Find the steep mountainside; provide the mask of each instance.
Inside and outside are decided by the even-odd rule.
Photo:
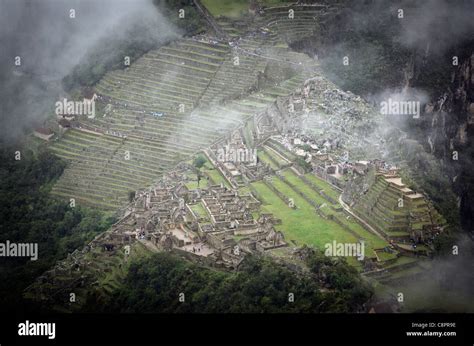
[[[380,102],[393,98],[418,99],[422,105],[419,119],[388,117],[385,121],[387,156],[404,168],[413,187],[419,186],[428,192],[451,224],[460,224],[466,232],[472,232],[474,223],[473,182],[474,167],[472,163],[473,151],[473,81],[474,43],[472,39],[474,28],[466,13],[472,13],[473,3],[468,1],[440,1],[409,3],[405,1],[387,2],[379,1],[351,2],[339,1],[345,8],[319,23],[320,30],[317,35],[289,43],[293,48],[319,58],[324,72],[337,84],[345,90],[349,90],[373,102],[375,107],[380,108]],[[348,57],[348,65],[343,64],[344,57]]]

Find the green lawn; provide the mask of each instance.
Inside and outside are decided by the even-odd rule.
[[[356,241],[363,238],[365,242],[365,255],[368,257],[375,257],[373,250],[376,248],[384,247],[388,245],[386,241],[367,231],[354,221],[348,220],[345,218],[345,214],[341,212],[337,212],[328,206],[326,206],[321,209],[326,215],[338,215],[339,219],[353,231],[360,236]],[[315,214],[313,210],[314,208],[288,185],[282,181],[277,181],[275,178],[274,182],[274,186],[288,197],[293,199],[298,207],[307,208],[308,212]],[[345,230],[337,224],[333,223],[338,232],[348,235],[353,238],[354,236]],[[338,235],[334,234],[334,236],[338,242],[346,242],[346,241],[338,239]],[[310,198],[313,198],[318,196],[311,195]],[[305,194],[309,191],[302,190]],[[317,200],[318,204],[322,202]]]
[[[300,191],[320,205],[324,203],[327,205],[332,205],[332,203],[324,198],[320,194],[315,191],[295,174],[291,169],[288,169],[283,172],[283,176]],[[329,210],[324,210],[331,214],[330,208],[326,208]]]
[[[369,231],[364,228],[358,223],[352,219],[352,217],[348,220],[346,216],[342,212],[342,217],[339,218],[345,224],[353,231],[359,235],[365,241],[367,246],[372,249],[378,249],[383,248],[389,245],[387,241],[381,238]]]
[[[199,154],[207,160],[200,169],[203,174],[207,173],[214,182],[216,184],[224,183],[224,186],[231,188],[230,184],[227,181],[224,177],[212,164],[207,158],[204,154]],[[197,181],[187,182],[186,186],[191,189],[197,188]],[[204,177],[200,182],[200,187],[208,187],[207,179]],[[193,164],[193,160],[189,160],[188,163]],[[193,178],[196,179],[196,177]]]
[[[268,6],[280,6],[288,4],[290,4],[294,3],[294,1],[280,0],[262,0],[260,1],[263,5]]]
[[[281,157],[280,155],[276,153],[273,149],[269,148],[265,148],[265,151],[266,155],[267,155],[275,160],[278,164],[278,165],[282,166],[286,164],[288,164],[288,162],[282,158]]]
[[[199,187],[197,181],[192,181],[185,184],[188,189],[193,190],[197,189],[198,188],[206,188],[208,184],[207,183],[207,179],[204,178],[200,180],[199,185]]]
[[[284,157],[288,160],[292,161],[292,162],[296,160],[298,157],[297,155],[290,151],[277,141],[271,139],[265,144],[269,147],[275,151],[279,152]],[[278,149],[273,149],[276,148]]]
[[[383,251],[379,251],[378,250],[377,255],[380,260],[381,261],[385,261],[395,259],[397,255],[396,253],[391,253]]]
[[[243,195],[241,196],[247,195],[251,193],[250,188],[247,186],[243,186],[245,187],[242,187],[238,189],[239,195]]]
[[[253,185],[264,200],[266,204],[263,208],[267,211],[273,213],[282,219],[283,223],[280,227],[287,237],[297,241],[300,246],[303,243],[323,248],[325,243],[331,242],[334,239],[339,242],[356,242],[360,239],[364,239],[365,243],[365,253],[367,257],[375,257],[374,249],[386,247],[388,243],[374,234],[366,230],[351,218],[348,219],[344,213],[335,211],[330,207],[330,203],[309,187],[291,170],[286,170],[284,174],[286,178],[311,199],[315,200],[318,204],[327,203],[322,211],[327,215],[332,215],[336,216],[355,233],[359,236],[357,238],[353,235],[334,222],[321,218],[315,213],[314,208],[309,203],[287,184],[276,177],[273,178],[273,186],[289,198],[293,199],[297,207],[296,211],[289,208],[267,187],[262,183],[254,183]],[[348,262],[355,264],[353,260]]]
[[[214,168],[215,169],[210,169],[204,170],[216,184],[220,184],[222,182],[226,187],[231,188],[230,184],[227,181],[224,177],[218,170]]]
[[[200,201],[199,203],[189,206],[197,217],[201,217],[206,220],[209,221],[208,215],[204,207]]]
[[[249,0],[202,0],[203,5],[207,8],[210,13],[215,17],[223,16],[236,19],[248,13]]]
[[[273,169],[278,170],[279,168],[269,157],[264,151],[258,151],[258,158],[263,162],[267,164]]]
[[[199,182],[199,187],[197,181],[197,175],[195,174],[191,174],[193,175],[189,175],[189,179],[191,179],[191,181],[190,181],[185,184],[187,188],[191,190],[199,188],[205,188],[208,186],[208,182],[206,178],[204,177],[201,178]]]
[[[317,177],[312,173],[308,173],[304,175],[306,178],[318,187],[322,189],[328,196],[336,200],[337,201],[339,197],[340,193],[328,183],[321,179]]]
[[[328,220],[323,219],[314,212],[314,208],[295,193],[283,188],[280,182],[275,178],[275,187],[292,199],[293,198],[298,209],[291,209],[274,193],[262,182],[257,182],[252,184],[259,194],[264,200],[263,211],[272,213],[282,220],[282,224],[275,227],[283,232],[287,241],[295,240],[298,245],[308,244],[323,249],[325,244],[331,242],[335,239],[339,242],[356,242],[357,240],[349,233],[340,228],[338,225]]]
[[[398,266],[410,263],[417,261],[417,259],[413,257],[404,256],[400,256],[396,261],[396,262],[385,267],[386,268],[388,269],[397,267]]]

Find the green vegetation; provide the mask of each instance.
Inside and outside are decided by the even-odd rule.
[[[262,154],[266,154],[263,157],[264,160],[267,159],[271,161],[275,165],[279,168],[284,167],[282,166],[288,165],[288,161],[284,159],[278,154],[275,151],[268,147],[263,147],[263,149]]]
[[[203,218],[204,220],[204,222],[209,222],[209,218],[208,214],[205,209],[201,202],[195,204],[190,206],[194,214],[199,218]]]
[[[38,261],[32,261],[28,258],[4,258],[0,267],[1,278],[9,278],[0,281],[0,306],[7,307],[21,303],[21,294],[22,290],[57,261],[67,256],[69,252],[81,247],[95,236],[104,231],[113,223],[114,219],[95,210],[79,207],[71,208],[68,203],[56,201],[49,197],[49,191],[53,183],[63,171],[65,166],[64,162],[45,150],[38,148],[36,154],[27,149],[21,149],[22,156],[20,161],[14,160],[14,152],[18,149],[4,148],[0,154],[0,179],[2,183],[0,187],[0,217],[2,221],[0,234],[1,242],[9,241],[19,243],[38,243]]]
[[[420,230],[425,225],[429,225],[432,223],[442,225],[446,222],[441,217],[425,198],[421,198],[413,200],[406,196],[403,198],[404,204],[399,206],[399,199],[402,193],[400,190],[394,188],[384,178],[379,176],[376,181],[370,188],[367,193],[360,198],[354,206],[353,210],[369,224],[387,237],[398,237],[393,240],[401,238],[409,239],[412,230]],[[416,251],[421,252],[425,252],[425,248],[419,246]]]
[[[312,168],[311,164],[305,161],[304,158],[300,157],[298,157],[297,159],[296,157],[295,163],[304,169],[305,172],[310,172]]]
[[[355,93],[364,95],[371,92],[375,92],[378,86],[382,85],[386,88],[395,87],[399,84],[403,77],[403,71],[398,67],[404,64],[408,60],[409,52],[401,46],[393,48],[387,47],[380,41],[374,38],[372,40],[366,36],[362,37],[357,37],[349,36],[347,40],[342,42],[329,51],[327,55],[321,60],[321,65],[331,80],[345,90],[350,90]],[[349,56],[350,60],[348,66],[343,66],[343,58]],[[352,30],[350,34],[355,34]],[[374,84],[375,79],[378,82]]]
[[[225,187],[231,188],[230,184],[228,182],[220,172],[217,168],[215,168],[208,159],[204,157],[206,161],[203,165],[203,169],[201,170],[205,176],[208,176],[212,182],[212,183],[216,184],[220,184],[223,183]]]
[[[265,70],[266,60],[253,56],[240,56],[240,66],[235,66],[230,58],[230,50],[228,45],[189,38],[182,38],[143,55],[125,70],[116,70],[109,72],[94,86],[94,91],[104,97],[97,102],[100,115],[110,105],[107,116],[93,119],[83,119],[86,124],[99,131],[107,129],[114,134],[99,135],[71,129],[59,140],[51,142],[50,149],[57,155],[70,163],[53,190],[54,195],[66,200],[74,197],[79,204],[112,211],[125,206],[129,199],[129,192],[150,185],[181,160],[186,160],[199,150],[214,142],[229,129],[246,120],[253,114],[263,109],[278,96],[287,95],[304,80],[304,76],[294,71],[276,86],[272,83],[271,88],[249,93],[256,81],[259,71]],[[222,182],[229,187],[228,183],[214,167],[202,167],[203,177],[218,184]],[[263,45],[260,37],[245,38],[240,46],[251,49]],[[192,189],[197,188],[197,178],[187,186]],[[117,138],[117,132],[128,137]],[[288,57],[294,59],[294,53]]]
[[[324,244],[329,243],[336,239],[341,242],[356,242],[355,237],[343,230],[336,224],[328,220],[323,219],[316,214],[313,207],[302,198],[285,186],[275,178],[275,187],[289,197],[294,199],[297,209],[291,209],[272,191],[263,182],[251,183],[265,203],[262,207],[265,212],[270,212],[282,219],[282,224],[275,227],[284,233],[287,241],[295,240],[298,245],[314,245],[321,249],[324,248]]]
[[[55,185],[52,190],[52,194],[67,200],[75,198],[76,204],[98,207],[102,210],[116,211],[120,207],[130,201],[130,191],[134,191],[140,187],[149,185],[153,180],[160,176],[164,166],[170,165],[170,160],[164,151],[158,156],[156,148],[160,146],[160,142],[151,140],[145,141],[135,137],[129,137],[125,140],[111,136],[103,136],[84,132],[73,129],[67,132],[62,138],[49,144],[49,149],[58,156],[68,162],[68,166]],[[124,159],[127,150],[130,154],[130,160]],[[136,151],[139,146],[141,151]]]
[[[257,154],[259,160],[260,160],[264,163],[269,165],[272,169],[277,170],[279,169],[279,167],[277,163],[264,151],[259,150]]]
[[[196,180],[192,181],[186,183],[186,187],[190,190],[192,190],[200,188],[206,188],[208,185],[208,180],[203,177],[201,177],[198,184],[197,177]]]
[[[248,195],[252,192],[251,191],[249,186],[243,186],[238,189],[239,194],[242,195]]]
[[[263,5],[268,6],[272,6],[283,5],[288,3],[293,3],[295,2],[284,0],[259,0],[258,2],[262,4]]]
[[[371,288],[358,276],[356,271],[343,261],[334,261],[319,253],[312,253],[307,260],[311,273],[304,275],[297,274],[290,270],[267,259],[248,256],[241,265],[238,271],[230,273],[203,268],[169,254],[159,253],[132,263],[123,286],[115,291],[112,299],[103,304],[97,304],[96,297],[91,297],[85,310],[97,312],[98,308],[107,312],[131,312],[150,313],[154,312],[185,313],[276,313],[358,312],[372,294]],[[180,292],[185,293],[185,302],[181,303],[178,298]],[[294,293],[295,301],[289,303],[288,292]],[[323,287],[318,279],[325,280]],[[324,286],[331,289],[322,292]]]
[[[203,4],[214,17],[218,17],[223,16],[236,19],[242,17],[247,13],[249,2],[248,0],[202,0]]]
[[[313,174],[311,173],[307,173],[309,174],[305,174],[305,177],[315,185],[322,190],[330,197],[337,201],[340,195],[340,192],[339,192],[328,183],[325,181],[319,178]]]
[[[211,169],[203,171],[210,177],[210,178],[215,184],[219,184],[223,183],[226,187],[230,188],[230,185],[221,173],[216,169]]]
[[[258,197],[264,202],[263,211],[272,212],[282,220],[282,224],[275,226],[284,233],[286,239],[300,245],[307,244],[323,250],[325,244],[335,240],[339,242],[356,242],[364,239],[366,257],[375,258],[374,250],[388,247],[388,242],[367,230],[349,215],[344,213],[338,202],[333,203],[305,182],[290,169],[282,171],[284,180],[274,177],[271,184],[275,188],[288,198],[293,199],[297,209],[289,208],[271,189],[262,182],[253,183],[252,187],[256,189]],[[336,202],[338,198],[337,192],[328,184],[313,175],[311,181],[316,182],[327,192],[331,191]],[[360,263],[350,260],[350,264],[360,267]],[[315,206],[308,202],[311,201],[320,207],[317,214]],[[382,260],[389,259],[385,256]],[[324,219],[321,215],[328,217]]]
[[[195,167],[199,169],[202,168],[207,161],[205,157],[203,155],[199,155],[194,159],[193,163]]]

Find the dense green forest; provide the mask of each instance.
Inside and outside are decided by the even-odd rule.
[[[15,153],[18,149],[2,147],[0,154],[0,242],[4,243],[8,240],[17,243],[38,243],[38,260],[32,261],[28,258],[0,258],[0,306],[9,307],[20,304],[22,291],[37,277],[47,270],[58,260],[67,256],[67,254],[82,246],[96,235],[106,230],[113,222],[114,218],[103,215],[98,211],[77,206],[72,209],[67,202],[52,199],[48,194],[51,185],[61,174],[65,166],[64,162],[42,148],[36,152],[26,149],[20,149],[21,160],[15,160]]]
[[[115,292],[107,302],[102,301],[100,295],[91,295],[84,311],[97,312],[98,306],[101,312],[144,313],[162,312],[167,313],[303,313],[328,312],[354,312],[361,311],[363,305],[373,294],[371,287],[359,276],[356,270],[348,265],[344,260],[328,258],[321,253],[312,251],[306,260],[310,269],[309,273],[301,274],[266,258],[247,256],[236,272],[219,271],[198,266],[169,253],[159,253],[132,263],[123,286]],[[184,292],[184,303],[179,300],[179,294]],[[294,294],[294,301],[291,301],[290,294]]]

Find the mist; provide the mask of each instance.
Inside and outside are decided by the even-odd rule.
[[[414,7],[412,2],[403,1],[402,5],[407,9],[404,12],[404,17],[401,21],[401,31],[399,36],[396,40],[406,47],[412,49],[422,48],[426,50],[426,53],[443,53],[466,39],[472,39],[474,31],[474,22],[471,15],[474,11],[474,2],[467,0],[428,0],[417,2]]]
[[[54,103],[64,92],[60,81],[70,73],[78,63],[83,63],[102,43],[139,40],[147,42],[150,46],[159,45],[180,36],[180,32],[169,22],[151,0],[44,0],[40,1],[24,0],[0,0],[0,80],[0,132],[2,140],[9,142],[14,141],[41,124],[51,114]],[[113,49],[99,57],[105,60],[118,53]],[[19,66],[15,65],[18,61],[16,57],[20,57]]]
[[[441,257],[439,256],[433,259],[431,268],[426,271],[422,277],[406,282],[399,288],[401,292],[405,293],[406,303],[409,312],[455,312],[470,313],[474,312],[474,302],[472,298],[474,295],[474,247],[471,239],[464,235],[459,234],[453,244],[453,248],[450,248],[448,253]]]

